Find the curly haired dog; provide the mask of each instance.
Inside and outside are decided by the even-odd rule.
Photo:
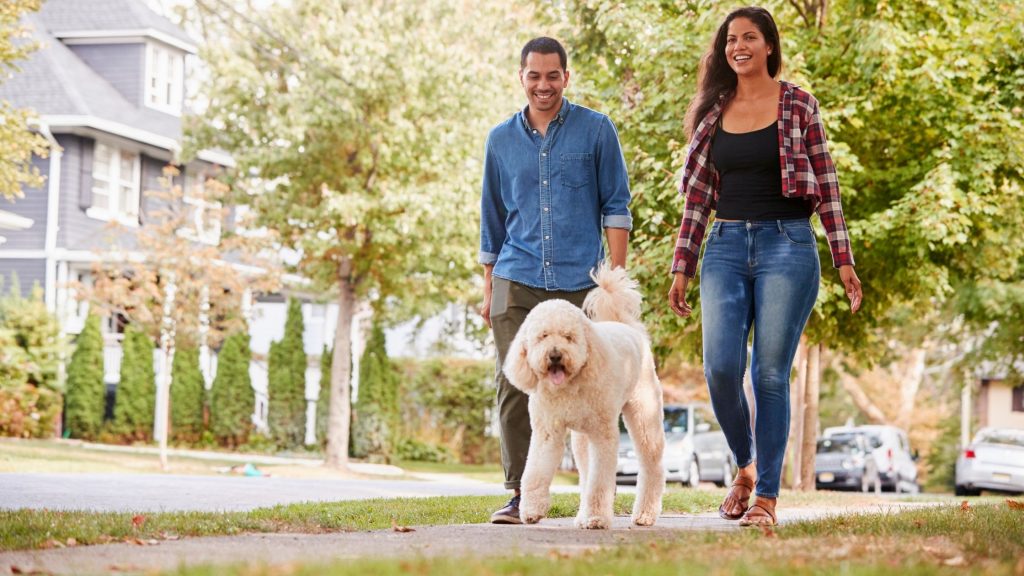
[[[621,414],[638,453],[640,466],[637,495],[632,512],[632,523],[642,526],[652,526],[660,514],[665,480],[662,459],[664,444],[662,390],[655,369],[648,336],[639,319],[642,297],[623,269],[612,269],[604,264],[593,277],[598,286],[587,295],[582,310],[562,299],[543,302],[530,311],[512,343],[503,370],[512,384],[529,395],[529,410],[532,434],[522,483],[520,517],[526,523],[537,523],[550,509],[550,485],[563,453],[566,430],[572,430],[572,449],[578,467],[581,498],[575,525],[580,528],[608,529],[612,521],[619,434],[618,419]]]

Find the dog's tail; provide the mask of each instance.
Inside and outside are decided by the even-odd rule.
[[[585,299],[583,309],[590,318],[596,321],[613,321],[628,324],[644,329],[640,321],[642,296],[638,289],[638,282],[630,278],[624,268],[612,268],[606,261],[595,271],[591,271],[591,276],[598,286],[589,293]]]

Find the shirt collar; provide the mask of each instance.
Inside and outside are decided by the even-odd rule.
[[[569,102],[567,98],[563,96],[562,104],[556,116],[553,120],[562,125],[571,111],[571,109],[574,105]],[[527,115],[529,105],[527,104],[520,112],[522,123],[525,129],[529,132],[532,128],[529,123]]]

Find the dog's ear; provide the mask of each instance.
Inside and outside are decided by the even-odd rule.
[[[509,348],[504,361],[503,372],[511,384],[525,393],[529,394],[536,390],[538,383],[537,377],[530,368],[527,357],[527,339],[524,334],[524,330],[520,329]]]

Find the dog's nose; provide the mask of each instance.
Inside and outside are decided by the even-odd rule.
[[[558,349],[554,349],[549,352],[548,356],[549,362],[556,364],[561,363],[563,355]]]

